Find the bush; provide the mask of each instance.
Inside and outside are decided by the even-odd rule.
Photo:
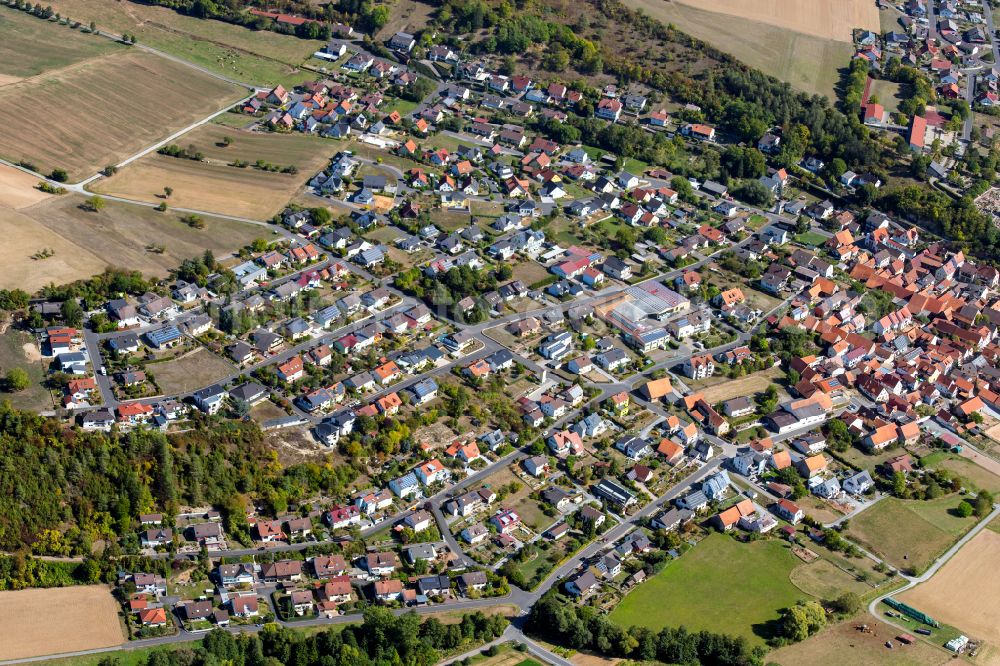
[[[85,210],[92,212],[99,212],[105,208],[106,204],[105,200],[101,196],[95,195],[86,200],[81,206]]]
[[[26,371],[21,368],[12,368],[7,372],[6,379],[6,389],[12,392],[18,392],[27,389],[30,383],[29,377]]]

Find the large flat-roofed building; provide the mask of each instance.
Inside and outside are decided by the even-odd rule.
[[[657,281],[651,281],[641,285],[626,289],[623,294],[607,301],[601,306],[595,307],[595,311],[607,322],[622,331],[627,342],[644,353],[665,346],[668,338],[666,331],[656,323],[678,313],[687,311],[691,306],[688,299]]]
[[[645,312],[647,316],[662,320],[670,315],[686,311],[690,306],[690,300],[658,281],[649,281],[641,285],[628,288],[624,291],[630,298],[629,302],[639,309]]]

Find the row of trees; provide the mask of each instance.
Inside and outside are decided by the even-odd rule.
[[[220,629],[213,630],[199,643],[192,647],[158,650],[133,662],[141,666],[278,666],[373,666],[377,665],[414,666],[432,666],[439,661],[444,653],[490,641],[502,634],[508,623],[502,616],[487,617],[481,612],[464,615],[459,623],[445,625],[435,618],[422,620],[413,612],[396,617],[388,609],[372,608],[365,612],[363,623],[311,634],[286,629],[276,624],[268,624],[258,634],[244,633],[236,635]],[[108,656],[99,662],[100,666],[119,666],[123,663],[120,657]]]

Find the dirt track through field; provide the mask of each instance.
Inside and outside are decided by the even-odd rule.
[[[0,592],[0,661],[114,646],[122,643],[124,639],[117,615],[117,606],[109,589],[104,586],[73,587]]]
[[[900,600],[915,607],[941,622],[954,626],[970,637],[985,639],[995,644],[1000,644],[1000,576],[996,576],[994,567],[1000,559],[1000,533],[987,529],[979,533],[968,543],[937,573],[928,581],[901,595]]]
[[[808,35],[845,42],[852,42],[852,29],[859,28],[880,31],[880,26],[878,10],[873,0],[676,0],[682,4],[689,5],[702,10],[718,12],[732,16],[765,23]]]

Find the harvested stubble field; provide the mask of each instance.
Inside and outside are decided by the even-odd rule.
[[[0,206],[0,236],[5,240],[0,246],[0,256],[5,268],[0,274],[0,289],[21,288],[31,293],[50,283],[61,284],[100,273],[107,263],[95,255],[82,249],[69,239],[47,228],[28,214]],[[32,258],[42,251],[51,251],[52,255],[44,259]]]
[[[4,131],[0,135],[0,155],[11,161],[29,160],[45,173],[56,167],[65,168],[73,181],[90,175],[107,165],[116,163],[163,137],[241,98],[245,90],[173,61],[138,49],[96,57],[0,88],[0,113],[5,119]],[[32,108],[50,110],[42,113],[25,112],[28,99]]]
[[[722,13],[736,18],[763,22],[791,31],[837,41],[852,42],[852,29],[859,28],[880,31],[880,20],[877,5],[869,0],[676,0],[682,4],[694,6],[703,10]]]
[[[16,659],[121,645],[124,639],[117,615],[117,606],[108,588],[104,586],[77,586],[71,587],[0,592],[0,637],[0,660]],[[53,609],[58,609],[57,617],[53,615]]]
[[[337,147],[330,142],[313,136],[251,132],[208,123],[179,138],[175,143],[186,149],[191,146],[205,155],[205,162],[154,154],[148,155],[122,169],[115,175],[96,184],[93,189],[100,192],[153,203],[161,203],[164,186],[174,188],[167,205],[255,219],[267,219],[280,211],[306,181],[324,166]],[[293,174],[266,171],[250,166],[239,168],[229,165],[237,160],[254,164],[259,160],[282,167],[295,166],[299,173]],[[221,145],[224,137],[230,137],[233,141],[227,148]]]
[[[19,209],[40,202],[52,196],[43,192],[36,187],[39,181],[35,176],[0,163],[0,202],[7,208]]]
[[[900,600],[917,608],[941,622],[957,627],[969,636],[984,639],[1000,645],[1000,577],[989,574],[1000,559],[1000,533],[986,529],[972,539],[928,581],[900,595]]]
[[[89,277],[111,266],[139,270],[145,275],[164,277],[184,259],[203,255],[204,249],[211,249],[219,259],[256,239],[269,237],[268,229],[256,225],[206,216],[204,229],[194,229],[180,221],[180,217],[172,212],[161,213],[147,207],[109,201],[102,212],[92,213],[79,209],[84,197],[68,193],[16,211],[0,207],[0,236],[9,241],[0,245],[0,257],[6,269],[0,274],[0,288],[20,287],[31,292],[50,283],[60,284]],[[44,249],[52,249],[55,253],[47,259],[35,260],[30,256]],[[162,253],[149,251],[153,245],[163,249]]]
[[[120,50],[124,48],[107,39],[85,34],[68,26],[58,26],[8,7],[0,7],[0,34],[3,38],[0,42],[0,86],[13,83],[25,77],[30,77],[100,55]]]

